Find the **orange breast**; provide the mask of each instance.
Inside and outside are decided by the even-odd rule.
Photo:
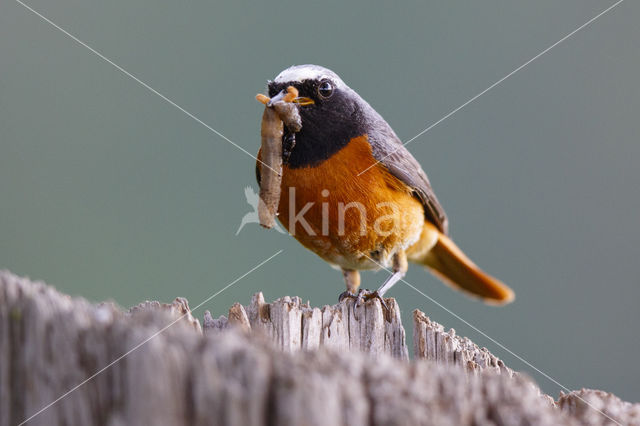
[[[375,162],[366,135],[356,138],[327,160],[314,167],[291,169],[285,166],[283,170],[282,190],[279,208],[279,219],[292,235],[305,246],[332,264],[349,269],[374,269],[378,266],[369,260],[367,255],[388,266],[391,257],[397,250],[406,248],[418,240],[424,223],[424,213],[422,205],[412,196],[409,188],[393,176],[381,165],[376,166],[359,176],[357,175]]]

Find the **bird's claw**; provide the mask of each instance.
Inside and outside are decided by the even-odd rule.
[[[349,291],[345,291],[339,295],[338,302],[341,303],[344,299],[349,298],[353,298],[354,300],[357,296],[356,294]]]
[[[389,308],[384,299],[377,290],[372,292],[370,290],[360,289],[355,296],[354,307],[354,319],[358,320],[357,310],[363,303],[372,299],[378,299],[380,302],[386,317],[388,317],[390,312]]]
[[[354,305],[354,316],[357,320],[358,318],[356,312],[357,309],[362,305],[365,300],[365,293],[370,293],[370,291],[368,290],[363,289],[359,289],[355,298]]]

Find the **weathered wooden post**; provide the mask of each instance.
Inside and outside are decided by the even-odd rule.
[[[390,316],[385,319],[378,301],[367,303],[355,317],[351,301],[316,309],[294,297],[285,297],[268,304],[261,293],[255,295],[247,307],[234,303],[227,316],[215,319],[207,312],[202,329],[190,311],[186,299],[177,298],[171,305],[148,301],[125,311],[110,303],[94,305],[81,298],[71,298],[42,283],[34,282],[0,271],[0,426],[21,424],[40,425],[375,425],[509,425],[513,424],[570,425],[640,424],[640,404],[628,404],[603,391],[582,390],[561,396],[558,402],[540,392],[534,382],[511,370],[489,352],[433,322],[420,312],[414,313],[414,361],[409,360],[397,303],[389,298]]]

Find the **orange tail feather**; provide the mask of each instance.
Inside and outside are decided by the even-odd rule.
[[[428,267],[432,273],[448,284],[473,296],[481,298],[487,303],[504,304],[511,302],[515,296],[513,291],[507,286],[484,272],[469,259],[450,238],[440,232],[430,223],[426,222],[419,241],[407,251],[409,259]]]

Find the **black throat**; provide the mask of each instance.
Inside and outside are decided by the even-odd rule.
[[[315,100],[315,105],[301,106],[299,111],[302,119],[302,128],[300,132],[293,134],[285,127],[283,138],[283,162],[291,168],[313,167],[328,159],[349,143],[351,139],[366,134],[366,125],[359,104],[346,92],[337,89],[329,99],[321,99],[317,96],[309,96]],[[305,96],[315,94],[314,81],[305,81],[294,85]],[[269,95],[273,97],[287,86],[292,84],[273,84],[269,84]]]

